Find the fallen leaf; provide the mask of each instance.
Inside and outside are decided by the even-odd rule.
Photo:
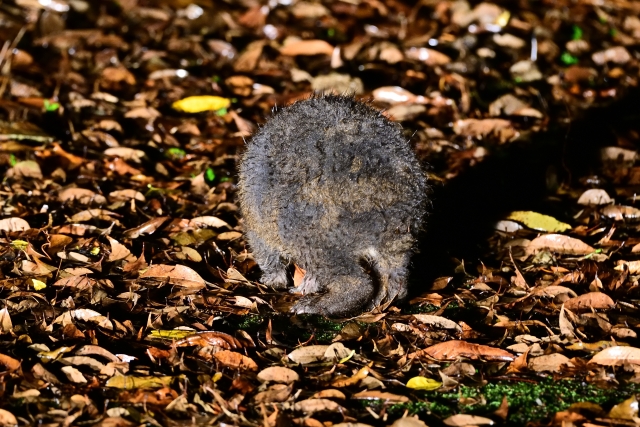
[[[286,44],[280,49],[280,53],[287,56],[310,55],[333,55],[334,47],[324,40],[299,40],[297,41],[292,41]]]
[[[268,381],[286,384],[290,384],[294,382],[299,380],[299,376],[296,372],[291,369],[284,367],[276,366],[272,366],[264,369],[257,374],[258,381],[266,382]]]
[[[225,366],[232,369],[258,371],[258,365],[250,358],[239,353],[228,350],[222,350],[213,354],[214,358],[220,363]]]
[[[410,354],[409,357],[412,358],[424,356],[428,356],[437,360],[455,360],[462,357],[474,360],[511,361],[515,358],[511,353],[501,349],[484,345],[469,343],[465,341],[453,340],[434,345]]]
[[[579,240],[568,236],[557,234],[546,234],[533,239],[525,249],[526,253],[530,255],[546,250],[560,254],[581,255],[586,255],[594,252],[595,249]]]
[[[420,376],[411,378],[407,383],[405,387],[418,390],[436,390],[442,386],[442,382],[437,381],[433,379]]]
[[[551,216],[545,215],[530,211],[515,211],[510,213],[507,219],[517,221],[523,224],[527,227],[536,230],[551,233],[563,232],[572,228],[570,225],[559,221]]]
[[[204,279],[199,274],[189,267],[182,265],[175,265],[157,264],[152,266],[139,276],[143,279],[150,279],[155,281],[164,282],[184,288],[197,289],[202,289],[206,287]]]
[[[589,363],[592,363],[607,366],[620,366],[627,364],[640,365],[640,350],[639,348],[624,346],[612,346],[601,351],[592,357]]]
[[[0,220],[0,231],[12,232],[17,231],[23,231],[28,230],[31,228],[27,222],[21,218],[14,217],[12,218],[7,218]]]
[[[584,192],[580,197],[577,202],[578,204],[583,205],[604,205],[612,203],[613,201],[609,196],[605,190],[599,189],[589,189]]]
[[[608,310],[615,307],[615,302],[607,294],[600,292],[590,292],[570,299],[564,302],[564,305],[567,309],[575,311],[589,311],[592,309]]]

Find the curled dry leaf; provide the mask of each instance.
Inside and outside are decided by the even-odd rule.
[[[636,260],[637,261],[629,261],[619,260],[617,265],[614,269],[618,271],[623,271],[627,270],[629,274],[636,274],[640,272],[640,261]]]
[[[23,231],[28,230],[31,228],[25,219],[14,217],[12,218],[7,218],[0,220],[0,231],[12,232],[17,231]]]
[[[258,371],[258,365],[250,358],[239,353],[228,350],[222,350],[217,352],[213,355],[216,360],[223,365],[229,368],[234,369],[245,370]]]
[[[575,311],[589,311],[592,309],[598,309],[605,310],[612,309],[615,305],[614,301],[607,294],[600,292],[590,292],[570,299],[564,302],[565,308]]]
[[[396,86],[385,86],[375,89],[372,93],[374,100],[390,104],[407,103],[427,103],[428,101],[426,97],[416,95],[403,88]]]
[[[600,209],[603,215],[616,221],[638,221],[640,218],[640,209],[630,206],[614,205],[610,205]]]
[[[144,223],[137,227],[127,230],[123,233],[124,237],[132,239],[136,239],[142,235],[146,235],[154,233],[157,229],[161,227],[170,217],[158,217],[150,220]]]
[[[594,252],[595,249],[579,240],[568,236],[557,234],[547,234],[538,237],[531,241],[529,245],[525,249],[527,254],[531,255],[545,250],[561,254],[578,255],[586,255]]]
[[[272,366],[264,369],[258,373],[257,377],[259,381],[265,382],[269,381],[278,383],[289,384],[299,380],[299,376],[296,372],[291,369],[284,367],[276,366]]]
[[[310,55],[333,55],[334,47],[324,40],[298,40],[296,41],[292,41],[280,48],[280,53],[287,56]]]
[[[125,259],[131,255],[131,253],[128,248],[116,240],[108,236],[107,237],[111,247],[111,251],[109,254],[108,260],[111,262],[119,260]]]
[[[604,205],[612,203],[613,201],[610,197],[605,190],[599,189],[589,189],[584,192],[580,197],[577,202],[578,204],[585,205]]]
[[[627,364],[640,365],[640,350],[639,348],[624,346],[615,346],[606,348],[593,356],[589,363],[592,363],[607,366],[620,366]]]
[[[177,347],[192,346],[201,346],[199,347],[214,346],[226,349],[235,349],[244,347],[240,341],[231,335],[221,332],[211,331],[207,331],[187,336],[185,338],[177,340],[175,344]]]
[[[501,349],[484,345],[476,344],[458,340],[443,342],[418,351],[410,354],[409,357],[411,358],[427,356],[437,360],[455,360],[462,357],[474,360],[507,361],[512,361],[515,357],[510,353]]]

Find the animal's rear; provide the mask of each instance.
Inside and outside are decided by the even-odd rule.
[[[406,269],[413,244],[424,214],[426,199],[426,181],[417,160],[402,135],[400,128],[372,108],[349,97],[337,96],[312,97],[292,105],[275,114],[256,134],[248,145],[240,170],[240,203],[245,219],[248,239],[256,259],[263,271],[263,279],[269,286],[282,287],[286,285],[285,267],[292,261],[307,271],[301,291],[308,294],[295,305],[293,310],[331,315],[345,315],[406,294]]]

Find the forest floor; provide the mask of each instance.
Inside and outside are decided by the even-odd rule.
[[[279,427],[474,425],[632,426],[640,422],[637,395],[640,390],[640,202],[635,198],[640,185],[640,90],[640,1],[536,1],[481,3],[461,1],[143,0],[11,0],[0,3],[0,320],[0,425],[56,426],[211,425]],[[400,123],[430,178],[432,201],[425,234],[412,264],[411,298],[382,310],[343,320],[289,314],[299,294],[273,291],[259,283],[260,272],[245,242],[236,196],[236,166],[246,141],[273,109],[310,96],[314,92],[354,93]]]

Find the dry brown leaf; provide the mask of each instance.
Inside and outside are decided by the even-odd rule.
[[[310,55],[333,55],[334,47],[324,40],[300,40],[288,43],[281,48],[280,49],[280,53],[287,56]]]
[[[290,384],[294,382],[299,380],[299,376],[296,372],[291,369],[284,367],[277,366],[273,366],[264,369],[258,373],[257,377],[259,381],[266,382],[268,381],[286,384]]]
[[[440,316],[429,315],[425,314],[414,314],[413,317],[420,322],[437,328],[444,329],[451,329],[460,332],[462,331],[462,328],[455,322]]]
[[[78,291],[85,291],[90,290],[97,284],[96,280],[89,278],[85,276],[73,276],[61,279],[60,279],[53,284],[53,286],[58,287],[64,288],[68,287]]]
[[[68,188],[61,191],[58,196],[59,200],[64,203],[67,202],[75,201],[81,204],[88,204],[92,203],[101,204],[106,204],[106,198],[90,190],[82,188]]]
[[[140,163],[142,159],[145,155],[145,152],[141,150],[128,147],[113,147],[105,150],[103,155],[110,156],[119,157],[123,159],[132,161],[136,163]]]
[[[610,197],[605,190],[599,189],[589,189],[584,192],[580,197],[577,202],[578,204],[585,205],[604,205],[612,203],[613,201]]]
[[[638,221],[640,218],[640,209],[630,206],[614,205],[610,205],[600,209],[603,215],[616,221]]]
[[[258,371],[258,365],[250,358],[239,353],[228,350],[222,350],[217,352],[213,355],[216,360],[223,365],[229,368],[234,369],[245,370]]]
[[[125,259],[131,255],[131,253],[128,248],[116,240],[108,236],[107,237],[111,246],[111,250],[108,260],[111,262],[123,259]]]
[[[212,331],[206,331],[190,335],[182,339],[176,341],[175,345],[178,347],[191,346],[201,346],[199,347],[214,346],[226,349],[235,349],[244,347],[242,343],[231,335],[222,332]]]
[[[108,197],[111,202],[118,201],[128,201],[134,199],[143,202],[147,201],[144,195],[138,191],[130,189],[126,189],[124,190],[119,190],[109,193]]]
[[[3,409],[0,408],[0,426],[5,427],[11,427],[18,426],[18,422],[16,417],[12,413],[7,410]]]
[[[547,234],[538,237],[531,241],[529,245],[525,249],[526,253],[530,255],[546,250],[560,254],[581,255],[586,255],[594,252],[595,249],[579,240],[565,235],[555,234]]]
[[[592,363],[607,366],[620,366],[627,364],[640,365],[640,350],[639,348],[624,346],[615,346],[606,348],[593,356],[589,363]]]
[[[28,230],[31,228],[26,220],[16,217],[11,218],[7,218],[0,220],[0,231],[12,232],[17,231],[23,231]]]
[[[365,390],[357,393],[354,393],[351,397],[351,399],[362,400],[380,400],[386,403],[406,403],[411,401],[408,397],[392,393],[379,391],[375,390]]]
[[[506,362],[514,360],[514,356],[510,353],[501,349],[484,345],[476,344],[458,340],[452,340],[434,345],[427,348],[410,354],[409,357],[412,358],[424,356],[428,356],[437,360],[455,360],[462,357],[474,360],[507,361]]]
[[[457,414],[449,417],[443,420],[443,423],[446,425],[456,427],[472,426],[487,425],[491,425],[495,424],[494,421],[488,418],[474,415],[466,414]]]
[[[197,289],[202,289],[206,287],[204,279],[199,274],[189,267],[182,265],[175,265],[157,264],[152,266],[146,271],[140,275],[140,278],[153,280],[167,283],[184,288]]]
[[[607,294],[600,292],[591,292],[570,299],[564,302],[564,306],[568,309],[575,311],[589,311],[592,309],[597,309],[606,310],[611,309],[615,306],[615,302]]]
[[[2,371],[13,372],[19,369],[21,365],[20,361],[9,356],[4,354],[0,354],[0,366],[4,367]]]
[[[288,400],[290,396],[293,389],[293,385],[281,384],[272,384],[267,390],[257,393],[253,398],[256,403],[260,403],[283,402]]]
[[[124,237],[132,239],[136,239],[142,235],[146,235],[154,233],[157,229],[161,227],[170,217],[158,217],[150,220],[144,223],[139,226],[125,231],[123,234]]]
[[[451,62],[451,58],[448,56],[440,52],[433,49],[422,47],[411,47],[404,52],[407,58],[422,62],[426,65],[430,67],[438,66],[442,66],[447,64]]]
[[[555,353],[536,357],[532,357],[529,359],[528,366],[529,369],[537,372],[552,372],[559,373],[564,371],[568,367],[574,367],[573,363],[565,356],[559,353]]]
[[[469,119],[459,120],[454,123],[453,129],[456,134],[476,138],[484,138],[489,136],[493,136],[499,139],[502,143],[510,141],[516,138],[519,134],[512,124],[510,120],[492,118],[494,119]]]
[[[310,415],[315,413],[324,411],[331,412],[343,412],[347,410],[337,403],[331,400],[325,399],[309,399],[301,401],[294,403],[294,410]]]

